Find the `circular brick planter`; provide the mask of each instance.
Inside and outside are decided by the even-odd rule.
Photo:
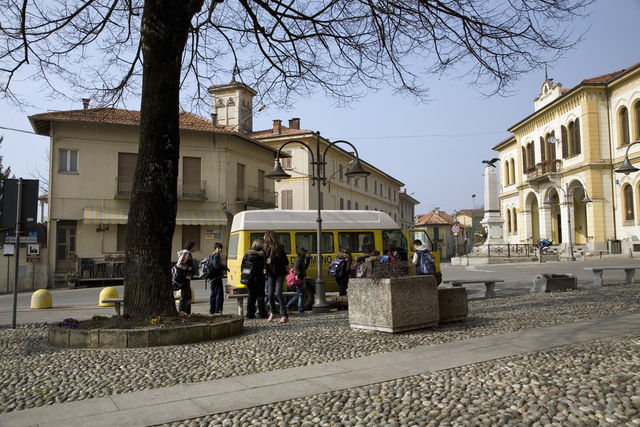
[[[73,329],[55,324],[48,324],[48,341],[50,345],[58,347],[87,348],[135,348],[196,343],[225,338],[241,334],[243,330],[243,318],[236,315],[227,315],[228,319],[213,323],[199,322],[183,326],[172,326],[131,329]]]

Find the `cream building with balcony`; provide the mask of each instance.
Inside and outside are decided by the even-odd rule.
[[[542,238],[552,239],[566,248],[570,242],[589,251],[605,250],[615,245],[608,243],[621,240],[623,249],[631,248],[640,251],[640,230],[638,212],[640,205],[640,174],[625,176],[613,172],[621,165],[626,150],[633,141],[640,140],[640,63],[623,70],[584,80],[573,89],[564,89],[561,84],[548,79],[542,84],[540,93],[534,101],[534,112],[508,129],[513,135],[492,148],[499,152],[501,194],[500,198],[501,214],[504,220],[504,240],[509,243],[535,243]],[[629,154],[632,163],[640,164],[640,147],[634,145]],[[593,202],[583,203],[586,194]]]
[[[64,273],[78,268],[80,277],[97,279],[119,275],[120,271],[114,271],[116,264],[96,273],[95,266],[124,256],[127,216],[137,155],[139,132],[139,112],[117,109],[90,109],[86,100],[84,109],[38,114],[28,117],[35,132],[50,138],[49,190],[48,199],[48,231],[49,253],[48,276],[51,284]],[[180,152],[178,186],[178,209],[171,253],[176,253],[187,239],[196,241],[196,259],[210,254],[216,241],[226,242],[232,214],[251,208],[274,208],[275,202],[274,182],[264,178],[264,173],[272,168],[275,149],[228,127],[212,126],[212,122],[189,113],[180,113]]]

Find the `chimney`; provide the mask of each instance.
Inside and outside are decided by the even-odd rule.
[[[300,118],[291,118],[293,119],[289,119],[289,128],[299,130],[300,128]]]
[[[275,134],[280,134],[281,132],[281,120],[277,119],[276,119],[274,120],[273,121],[273,129],[272,133]]]
[[[439,213],[440,209],[439,207],[434,207],[433,211],[435,212],[433,213]]]
[[[82,98],[83,108],[84,110],[88,110],[90,101],[90,98]]]
[[[213,127],[217,127],[217,113],[212,113],[211,115],[212,125]]]

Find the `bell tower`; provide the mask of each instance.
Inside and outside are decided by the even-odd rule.
[[[213,107],[212,114],[216,122],[214,125],[229,127],[241,133],[252,133],[253,98],[258,93],[243,83],[235,81],[235,74],[234,79],[228,84],[215,85],[208,88],[208,92],[212,95],[212,103]]]

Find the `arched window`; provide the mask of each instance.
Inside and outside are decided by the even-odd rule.
[[[510,161],[510,175],[511,173],[510,182],[514,185],[516,181],[515,176],[515,163],[513,157]]]
[[[572,140],[574,145],[573,150],[573,155],[577,155],[581,154],[581,144],[580,129],[580,125],[579,118],[576,118],[574,125],[574,134],[572,138]]]
[[[640,100],[639,100],[635,102],[633,110],[634,111],[635,125],[635,138],[636,140],[640,140]]]
[[[543,137],[540,137],[540,142],[541,162],[543,162],[544,163],[546,159],[546,143]]]
[[[632,187],[628,184],[623,187],[624,212],[624,220],[627,221],[634,220],[633,192]]]
[[[524,146],[521,147],[522,153],[522,169],[523,173],[526,173],[527,169],[527,161],[526,150]]]
[[[553,131],[545,136],[545,141],[547,141],[548,147],[549,156],[548,157],[549,160],[555,160],[556,158],[556,144],[554,143],[549,144],[548,142],[548,138],[550,137],[554,137],[555,139],[555,131]]]
[[[514,233],[517,232],[518,227],[517,226],[517,212],[516,208],[513,208],[512,211],[512,229]]]
[[[628,112],[626,107],[622,107],[618,115],[619,121],[619,130],[620,146],[624,145],[628,145],[630,143],[629,126],[629,121]]]
[[[511,213],[510,209],[507,209],[506,212],[506,223],[507,233],[511,233]]]
[[[506,186],[510,185],[510,176],[509,165],[508,161],[506,162],[504,162],[504,185]]]
[[[562,126],[561,127],[561,134],[562,154],[562,158],[565,159],[569,157],[568,142],[568,134],[567,129],[564,125]]]

